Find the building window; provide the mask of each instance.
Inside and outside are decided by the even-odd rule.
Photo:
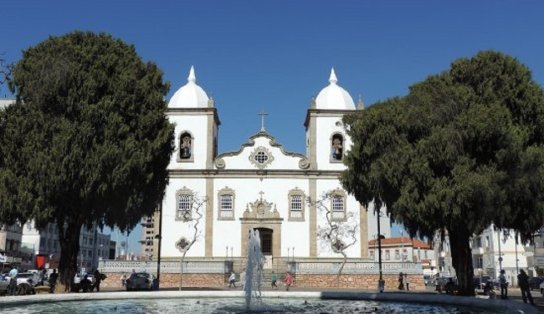
[[[179,161],[185,162],[188,161],[193,161],[193,144],[194,140],[192,136],[189,132],[185,131],[183,132],[182,132],[179,138]]]
[[[370,250],[369,253],[369,255],[370,259],[374,260],[374,250]]]
[[[233,190],[227,187],[225,187],[218,192],[218,202],[219,206],[218,219],[223,220],[233,220],[234,218],[235,198],[235,194]]]
[[[390,251],[389,250],[385,250],[385,260],[390,260]]]
[[[400,255],[399,250],[395,250],[395,260],[400,260]]]
[[[331,138],[331,161],[333,161],[338,162],[342,160],[343,156],[343,151],[344,139],[342,135],[340,134],[334,134]]]
[[[342,189],[338,189],[330,192],[331,202],[330,208],[331,210],[331,221],[346,221],[346,194]]]
[[[288,196],[289,208],[289,221],[304,221],[305,196],[303,191],[297,188],[290,190]]]
[[[177,192],[176,195],[176,221],[188,221],[192,220],[193,195],[193,192],[185,187]]]

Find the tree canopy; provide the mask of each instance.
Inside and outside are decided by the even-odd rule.
[[[161,200],[167,183],[167,167],[173,148],[173,126],[165,119],[166,105],[164,97],[169,87],[163,82],[162,73],[154,63],[144,63],[137,54],[134,47],[108,35],[85,32],[75,32],[57,37],[52,37],[39,44],[24,51],[22,59],[14,65],[10,87],[17,97],[16,104],[7,107],[0,115],[0,219],[6,223],[33,220],[39,229],[51,222],[57,223],[62,252],[60,264],[61,278],[68,284],[74,273],[62,277],[63,270],[75,270],[81,225],[116,226],[123,230],[131,229],[145,215],[151,215]]]
[[[354,144],[345,159],[348,168],[342,175],[343,185],[362,203],[377,202],[377,208],[385,204],[393,220],[402,223],[412,235],[432,237],[439,229],[447,232],[451,242],[453,263],[457,273],[462,294],[473,294],[472,281],[473,271],[469,240],[472,235],[479,233],[492,224],[500,228],[512,228],[526,241],[530,240],[534,231],[540,228],[544,220],[544,94],[541,87],[532,79],[529,69],[514,58],[495,51],[485,51],[469,59],[459,59],[453,62],[449,70],[429,77],[424,81],[411,86],[408,95],[387,100],[376,104],[361,112],[345,117],[346,126]]]

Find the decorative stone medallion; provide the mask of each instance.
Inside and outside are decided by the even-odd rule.
[[[274,159],[274,158],[271,153],[266,147],[260,146],[253,151],[249,157],[250,162],[254,165],[260,169],[264,169],[266,167],[270,164],[271,164]]]

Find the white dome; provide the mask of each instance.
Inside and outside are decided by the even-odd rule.
[[[212,106],[206,93],[201,87],[196,84],[196,78],[193,67],[191,67],[189,75],[187,84],[178,89],[169,101],[168,108],[206,108]]]
[[[329,80],[330,84],[328,86],[321,90],[316,99],[315,104],[315,109],[322,109],[345,110],[355,110],[355,105],[353,100],[349,93],[344,89],[337,85],[337,79],[333,68],[331,72]]]

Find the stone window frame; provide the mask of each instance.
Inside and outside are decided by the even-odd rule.
[[[217,196],[218,203],[217,210],[217,214],[218,220],[235,220],[235,200],[236,198],[235,191],[227,186],[218,191]],[[232,196],[232,204],[231,213],[232,213],[230,217],[222,216],[222,212],[226,212],[226,211],[222,209],[222,197],[228,195]]]
[[[342,163],[345,155],[345,138],[346,138],[344,134],[340,132],[335,132],[333,133],[332,133],[329,139],[330,146],[329,155],[329,159],[331,163]],[[338,137],[341,137],[342,143],[342,158],[338,160],[334,158],[333,158],[332,154],[333,146],[333,140]]]
[[[192,217],[193,213],[194,197],[194,192],[184,186],[183,188],[176,191],[175,206],[175,221],[181,221],[185,222],[190,221],[194,218]],[[189,202],[188,209],[184,210],[180,209],[180,196],[189,196]]]
[[[178,151],[176,155],[177,157],[177,162],[185,163],[194,162],[194,146],[195,148],[194,141],[194,137],[192,133],[188,130],[184,130],[182,131],[181,131],[179,136],[177,140],[178,147]],[[182,139],[186,134],[190,136],[191,138],[191,143],[190,147],[191,151],[191,155],[190,158],[185,159],[181,158],[181,144]]]
[[[289,191],[288,194],[288,205],[289,213],[288,220],[291,221],[305,221],[305,208],[306,204],[305,195],[304,191],[300,189],[296,186],[295,188]],[[299,210],[293,210],[293,197],[298,195],[301,199],[301,204],[300,215],[298,216],[293,215],[293,212],[297,212]]]
[[[339,222],[343,222],[347,221],[347,214],[346,207],[347,199],[347,195],[345,191],[341,189],[337,189],[330,192],[330,205],[331,221]],[[342,209],[340,210],[337,209],[337,204],[335,203],[338,199],[342,200]],[[341,217],[338,217],[339,213],[343,213]]]

